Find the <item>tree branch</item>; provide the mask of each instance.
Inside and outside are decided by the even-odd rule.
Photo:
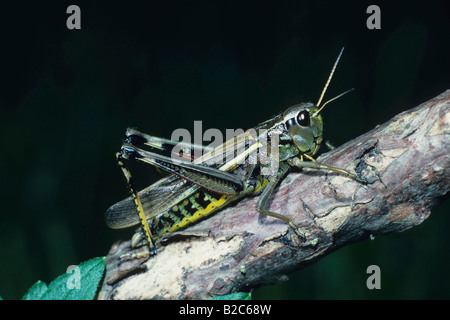
[[[271,210],[290,217],[303,231],[308,232],[307,240],[302,242],[286,224],[279,220],[261,215],[256,210],[257,197],[245,199],[184,231],[177,233],[158,243],[158,254],[146,260],[119,260],[118,257],[130,251],[130,241],[115,243],[106,259],[107,269],[104,282],[99,295],[99,299],[202,299],[250,289],[261,285],[286,280],[285,274],[310,263],[340,247],[376,235],[402,231],[420,224],[430,215],[430,210],[443,200],[450,187],[449,157],[450,89],[435,98],[395,117],[384,124],[336,149],[321,156],[317,161],[356,172],[370,182],[365,186],[343,176],[328,172],[306,169],[299,173],[291,173],[283,180],[272,201]]]

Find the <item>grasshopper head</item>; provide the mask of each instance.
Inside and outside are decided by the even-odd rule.
[[[318,109],[313,103],[302,103],[301,104],[295,105],[284,112],[283,116],[283,120],[290,137],[300,152],[312,156],[316,154],[323,140],[322,136],[323,132],[323,123],[321,115],[317,113]]]
[[[348,90],[320,105],[334,73],[344,48],[342,48],[334,65],[320,96],[319,100],[315,106],[313,103],[303,103],[295,105],[284,112],[283,117],[284,123],[289,134],[292,140],[301,154],[305,154],[313,157],[318,151],[323,139],[323,121],[320,113],[327,104],[335,100],[353,90],[353,89]]]

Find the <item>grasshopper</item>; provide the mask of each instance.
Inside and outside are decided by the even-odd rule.
[[[131,246],[136,247],[146,243],[149,249],[138,256],[156,255],[155,240],[167,233],[171,233],[186,227],[216,212],[233,202],[246,196],[259,194],[256,210],[262,214],[280,219],[288,224],[302,240],[305,236],[289,217],[268,210],[269,199],[277,185],[284,177],[291,167],[330,170],[344,175],[361,183],[366,183],[364,179],[349,171],[316,162],[314,158],[323,142],[331,149],[331,145],[323,141],[323,123],[321,112],[327,104],[352,90],[347,91],[320,105],[343,51],[343,47],[338,56],[317,103],[300,103],[289,108],[284,112],[260,124],[252,131],[247,131],[215,148],[208,148],[201,145],[181,145],[182,149],[201,150],[203,155],[191,161],[184,161],[142,149],[144,145],[160,151],[173,150],[175,146],[180,146],[180,142],[152,136],[133,129],[126,130],[126,137],[120,151],[116,155],[117,161],[123,172],[132,195],[109,208],[106,213],[106,222],[110,228],[125,228],[141,223],[141,230],[132,237]],[[137,193],[129,168],[125,165],[128,160],[136,160],[150,164],[169,173],[169,175]],[[257,155],[265,153],[269,156],[271,162],[263,162]],[[271,169],[268,174],[263,174],[265,169]]]

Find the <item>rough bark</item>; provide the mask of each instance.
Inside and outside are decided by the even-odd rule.
[[[106,259],[106,274],[99,299],[203,299],[238,291],[244,291],[260,285],[286,280],[285,274],[308,264],[342,246],[377,235],[406,230],[423,222],[431,214],[430,210],[443,200],[450,187],[450,138],[450,89],[435,98],[397,116],[367,133],[320,157],[319,162],[355,171],[370,182],[364,185],[335,173],[306,169],[299,173],[291,173],[281,183],[271,204],[271,210],[290,217],[303,230],[309,233],[306,241],[301,242],[294,232],[282,221],[261,215],[255,210],[257,198],[245,199],[190,228],[158,243],[158,254],[148,259],[120,260],[119,256],[130,252],[130,241],[115,243]]]

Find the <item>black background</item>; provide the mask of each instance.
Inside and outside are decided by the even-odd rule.
[[[37,279],[47,282],[66,271],[66,267],[106,253],[114,241],[130,238],[133,230],[108,230],[103,221],[105,209],[128,195],[124,179],[114,160],[127,127],[131,126],[154,135],[170,138],[172,131],[178,128],[193,130],[193,120],[203,120],[203,129],[250,128],[294,104],[304,101],[316,102],[339,51],[345,45],[345,51],[327,94],[328,99],[354,86],[354,92],[329,105],[324,112],[326,137],[338,146],[396,115],[449,89],[449,5],[443,1],[329,1],[208,1],[160,2],[82,1],[9,2],[2,4],[0,12],[1,57],[0,64],[0,200],[0,296],[6,299],[20,298]],[[403,233],[383,236],[344,248],[291,275],[291,280],[283,285],[266,286],[254,292],[254,297],[271,299],[450,298],[449,257],[449,201],[441,205],[422,225]],[[381,267],[382,290],[368,290],[366,268],[373,263]],[[368,30],[366,9],[371,3],[381,7],[381,30]],[[68,30],[66,8],[75,3],[81,8],[81,30]],[[147,185],[157,177],[153,169],[138,167],[140,186]]]

